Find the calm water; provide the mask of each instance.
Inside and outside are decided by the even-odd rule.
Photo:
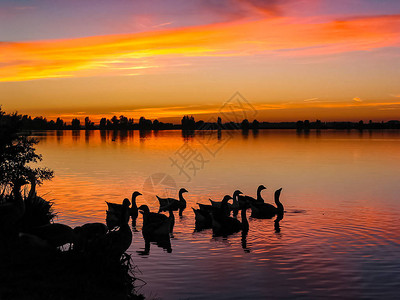
[[[141,232],[134,232],[134,240],[129,251],[141,272],[138,276],[148,283],[139,290],[147,296],[165,299],[238,299],[339,297],[344,298],[396,298],[400,287],[400,213],[399,188],[400,131],[324,131],[320,133],[298,134],[294,131],[262,131],[256,134],[250,131],[247,135],[237,131],[207,134],[183,137],[180,131],[152,132],[140,135],[138,131],[122,133],[91,131],[35,132],[40,141],[37,148],[44,157],[43,164],[55,170],[55,178],[40,187],[39,193],[54,201],[59,221],[74,226],[89,222],[104,222],[106,205],[104,201],[119,202],[136,190],[145,194],[137,199],[139,204],[147,204],[155,211],[154,193],[176,195],[179,187],[185,187],[189,192],[186,197],[188,205],[183,218],[176,218],[171,254],[152,243],[149,255],[140,255],[145,248]],[[207,203],[209,198],[220,200],[226,194],[232,194],[236,188],[254,197],[259,184],[267,186],[262,195],[267,202],[273,202],[273,192],[282,186],[281,200],[286,211],[279,233],[275,232],[272,220],[249,219],[250,230],[245,240],[240,233],[224,238],[213,238],[210,230],[194,233],[194,216],[190,206],[196,207],[196,202]],[[142,221],[140,216],[137,224],[140,231]]]

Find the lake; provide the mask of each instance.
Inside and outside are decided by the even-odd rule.
[[[138,290],[150,298],[175,299],[196,299],[335,298],[396,298],[400,287],[400,167],[400,131],[325,131],[297,132],[293,130],[227,131],[214,131],[183,135],[181,131],[140,132],[83,131],[50,131],[33,133],[40,141],[36,148],[44,157],[41,164],[55,170],[55,178],[39,187],[39,192],[45,199],[54,201],[54,208],[58,213],[57,221],[74,227],[89,222],[105,222],[106,201],[120,203],[134,191],[140,191],[144,195],[138,197],[138,205],[147,203],[152,211],[159,209],[155,194],[177,196],[179,188],[184,187],[190,192],[185,195],[188,204],[181,219],[177,215],[170,252],[152,243],[148,254],[144,253],[145,244],[140,231],[142,223],[141,215],[129,252],[141,273],[135,274],[147,283]],[[221,200],[225,194],[231,194],[237,189],[254,197],[260,183],[268,188],[261,193],[266,202],[273,203],[273,192],[282,187],[281,201],[286,210],[278,233],[274,228],[274,219],[268,220],[249,219],[250,229],[246,237],[239,233],[224,238],[212,236],[212,230],[194,232],[194,215],[191,207],[197,207],[196,203],[209,204],[208,198]]]

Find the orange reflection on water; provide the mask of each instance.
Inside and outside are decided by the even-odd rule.
[[[237,282],[243,282],[249,297],[262,298],[271,296],[271,287],[277,287],[272,293],[275,297],[304,295],[322,298],[327,292],[334,297],[392,296],[399,279],[397,269],[400,246],[400,232],[398,192],[398,163],[400,156],[400,131],[328,131],[301,133],[289,130],[262,130],[258,132],[225,131],[208,134],[198,132],[184,137],[180,131],[147,132],[75,131],[35,133],[41,139],[37,150],[44,155],[43,164],[55,170],[55,178],[41,187],[38,192],[48,199],[53,199],[59,215],[58,221],[75,226],[88,222],[104,222],[106,206],[105,201],[120,202],[137,189],[144,194],[138,198],[138,204],[148,204],[153,212],[159,208],[154,195],[165,192],[166,186],[156,179],[172,178],[173,183],[168,186],[172,195],[176,195],[179,188],[184,187],[190,192],[185,195],[187,206],[183,218],[176,217],[174,237],[171,241],[172,253],[166,253],[162,248],[152,245],[147,259],[140,259],[136,252],[145,246],[140,232],[135,232],[130,250],[143,273],[142,277],[149,285],[143,290],[149,293],[156,291],[168,299],[185,298],[204,294],[203,286],[209,286],[207,297],[223,294],[229,299],[242,292]],[[266,202],[272,203],[274,190],[283,187],[281,199],[286,211],[278,233],[274,228],[274,220],[249,219],[250,231],[244,238],[239,232],[227,238],[213,238],[211,230],[194,232],[194,216],[191,207],[197,207],[197,203],[209,203],[208,199],[221,200],[223,196],[239,189],[244,193],[254,196],[259,183],[268,187],[262,194]],[[171,163],[170,157],[178,159],[177,153],[183,145],[203,155],[207,162],[189,181]],[[141,215],[137,223],[139,231],[142,223]],[[174,278],[173,282],[165,283],[165,278]],[[145,182],[152,182],[151,192]],[[387,274],[386,279],[382,280],[381,274]],[[160,178],[153,174],[165,174]]]

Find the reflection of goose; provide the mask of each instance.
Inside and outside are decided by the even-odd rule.
[[[275,202],[277,206],[277,207],[267,203],[257,204],[252,203],[251,206],[252,212],[250,217],[264,219],[271,218],[277,214],[283,214],[284,209],[282,204],[279,199],[281,192],[282,188],[281,188],[277,190],[276,189],[274,196]]]
[[[166,216],[162,214],[150,212],[150,211],[147,205],[141,205],[138,209],[143,215],[143,221],[142,232],[144,236],[169,236],[170,230],[171,229],[170,225],[171,219]]]
[[[168,211],[167,207],[171,207],[173,211],[175,211],[179,210],[179,216],[182,216],[183,211],[186,207],[186,200],[184,199],[182,194],[188,192],[185,188],[181,188],[179,192],[179,200],[172,198],[161,198],[158,196],[156,196],[160,204],[159,212],[164,211]]]
[[[123,207],[128,208],[129,211],[130,201],[126,197],[123,201],[122,206],[121,204],[111,203],[106,201],[108,208],[106,212],[106,221],[107,227],[111,230],[120,225],[121,219],[123,216]],[[129,218],[129,213],[128,215],[128,220]]]
[[[247,208],[250,208],[249,204],[260,204],[264,203],[264,200],[261,195],[261,191],[267,188],[263,185],[260,185],[257,189],[257,199],[254,198],[250,196],[244,195],[238,195],[239,206],[242,207],[244,206],[242,205],[247,205]]]

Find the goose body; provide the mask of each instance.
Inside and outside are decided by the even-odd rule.
[[[158,196],[156,196],[158,200],[160,205],[159,212],[166,211],[170,208],[174,211],[179,211],[179,216],[183,216],[182,215],[183,212],[186,207],[186,201],[183,197],[183,193],[189,192],[184,188],[181,188],[179,192],[179,200],[172,198],[161,198]]]
[[[273,217],[278,214],[283,214],[284,209],[282,204],[279,199],[281,192],[282,188],[277,190],[276,189],[274,196],[275,202],[277,206],[276,207],[270,204],[266,203],[262,203],[258,204],[253,203],[249,204],[251,205],[252,212],[251,213],[251,217],[255,218],[264,219],[268,219]]]
[[[261,191],[267,188],[263,185],[260,185],[257,189],[257,198],[254,198],[250,196],[244,195],[238,195],[238,199],[239,205],[241,207],[251,208],[250,207],[251,204],[255,205],[264,203],[264,200],[261,195]]]
[[[124,200],[122,206],[121,215],[117,222],[118,229],[108,231],[105,235],[100,237],[96,243],[97,247],[95,248],[100,248],[103,254],[107,255],[110,259],[114,260],[119,260],[126,251],[130,246],[132,242],[132,232],[128,224],[129,220],[129,210],[130,202]]]
[[[154,237],[169,236],[171,228],[171,218],[168,217],[162,214],[150,212],[150,211],[147,205],[143,205],[138,208],[143,215],[143,221],[142,232],[144,236],[152,236]]]
[[[212,227],[212,220],[211,211],[199,209],[192,208],[194,212],[195,216],[195,226],[196,230],[200,230],[210,228]]]
[[[75,236],[74,249],[84,251],[90,247],[90,245],[95,244],[97,240],[107,234],[109,228],[105,224],[101,223],[88,223],[81,226],[78,226],[73,229]]]
[[[245,209],[241,209],[241,214],[242,222],[237,219],[232,217],[226,216],[219,219],[213,215],[212,217],[213,219],[213,234],[216,235],[220,235],[224,236],[232,234],[237,232],[242,231],[247,233],[249,229],[249,224],[247,220],[246,213],[246,209],[244,208]]]
[[[66,244],[71,244],[75,241],[75,236],[73,230],[70,226],[63,224],[56,223],[49,224],[32,228],[23,233],[27,233],[33,235],[45,241],[53,247],[58,247],[62,246]]]

